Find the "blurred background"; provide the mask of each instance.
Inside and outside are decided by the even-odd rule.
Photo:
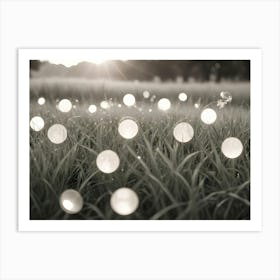
[[[92,79],[126,80],[153,81],[162,81],[169,82],[171,81],[180,83],[188,81],[192,82],[215,81],[213,82],[232,81],[248,81],[250,78],[250,61],[246,60],[133,60],[123,61],[119,60],[86,62],[64,61],[47,61],[31,60],[30,63],[31,76],[39,78],[50,77],[72,77]]]
[[[72,59],[62,59],[46,61],[30,60],[30,94],[31,100],[35,100],[40,97],[47,98],[49,101],[64,98],[69,98],[82,100],[85,104],[89,102],[98,102],[109,99],[117,103],[122,101],[122,98],[125,93],[132,93],[135,97],[138,103],[143,101],[143,91],[149,91],[149,95],[154,96],[158,99],[164,97],[176,102],[179,93],[184,91],[188,96],[188,106],[197,102],[205,105],[216,100],[218,100],[222,91],[228,91],[232,96],[232,105],[241,105],[250,106],[250,60],[100,60],[96,60],[81,61],[74,58]]]

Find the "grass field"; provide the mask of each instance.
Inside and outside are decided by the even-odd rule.
[[[37,132],[30,129],[30,219],[198,219],[202,220],[217,219],[250,219],[250,95],[248,83],[208,83],[194,84],[89,81],[74,79],[52,79],[44,80],[31,78],[30,89],[30,117],[41,116],[45,122],[45,127]],[[111,193],[121,187],[130,187],[139,195],[139,207],[133,214],[126,216],[117,215],[110,207]],[[79,190],[84,200],[83,208],[78,214],[70,215],[61,210],[59,203],[60,193],[69,188]],[[106,148],[114,151],[120,156],[120,166],[114,173],[108,174],[103,173],[96,167],[96,156]],[[221,153],[221,143],[230,136],[240,138],[244,148],[242,155],[235,159],[228,159]],[[127,140],[118,135],[118,122],[125,116],[132,116],[139,124],[139,132],[135,138]],[[188,121],[194,129],[194,138],[189,143],[180,143],[173,138],[173,128],[179,121]],[[62,124],[67,128],[68,136],[66,141],[57,145],[50,142],[47,136],[47,129],[54,123]],[[217,121],[212,125],[205,125],[199,117],[206,105],[217,111]],[[233,101],[220,110],[216,104],[221,90],[231,91]],[[56,109],[57,101],[63,98],[69,98],[75,106],[69,113],[62,113]],[[168,112],[162,112],[157,109],[156,104],[160,97],[169,97],[173,105]],[[136,107],[126,108],[122,102],[122,96],[129,91],[136,96]],[[113,107],[105,111],[99,107],[99,102],[104,99],[109,100]],[[154,102],[142,97],[143,90],[148,90],[151,94],[156,96]],[[183,91],[188,94],[188,101],[179,103],[178,94]],[[97,112],[90,114],[87,109],[90,104],[98,105]],[[38,97],[45,97],[46,102],[43,106],[37,103]],[[194,107],[194,103],[200,103],[199,109]]]

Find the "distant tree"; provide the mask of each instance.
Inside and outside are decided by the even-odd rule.
[[[39,71],[40,68],[42,64],[46,63],[39,60],[30,60],[30,77],[32,77],[32,72],[35,71]]]

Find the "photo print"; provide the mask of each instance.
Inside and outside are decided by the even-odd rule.
[[[21,216],[35,228],[37,222],[48,230],[48,222],[52,230],[61,229],[67,223],[67,229],[81,221],[92,230],[126,230],[128,224],[136,230],[142,225],[145,230],[163,230],[161,223],[168,225],[176,224],[175,229],[198,230],[190,224],[198,222],[202,229],[216,229],[234,223],[239,230],[242,223],[250,223],[255,216],[252,212],[252,188],[259,188],[252,185],[252,151],[251,147],[253,94],[252,85],[253,58],[246,54],[234,59],[228,49],[220,55],[213,56],[210,51],[207,59],[201,49],[203,60],[197,54],[189,57],[174,55],[178,50],[164,50],[157,56],[155,50],[131,50],[126,57],[121,50],[92,50],[53,50],[42,50],[23,50],[21,68],[25,67],[24,85],[28,94],[20,92],[28,103],[28,130],[25,122],[24,130],[28,138],[28,177],[20,202],[25,207]],[[192,51],[180,50],[184,54]]]

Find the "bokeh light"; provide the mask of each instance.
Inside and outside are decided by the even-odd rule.
[[[150,98],[150,102],[154,103],[153,102],[155,101],[156,97],[156,95],[154,95]]]
[[[67,130],[64,125],[58,124],[53,124],[48,130],[47,135],[50,141],[55,144],[60,144],[64,142],[67,138]]]
[[[170,100],[166,98],[163,98],[159,100],[157,106],[158,104],[158,109],[163,110],[161,111],[166,111],[170,109],[171,105],[171,104]]]
[[[129,188],[124,187],[116,190],[112,195],[110,200],[110,204],[112,208],[117,214],[122,215],[129,215],[136,211],[138,207],[139,203],[139,199],[137,194],[133,190]]]
[[[232,96],[230,92],[226,91],[222,91],[220,94],[220,97],[227,102],[231,102],[232,100]]]
[[[146,90],[143,92],[143,97],[146,98],[146,99],[150,97],[150,92]]]
[[[58,106],[58,110],[64,113],[70,112],[72,108],[72,104],[70,100],[68,99],[63,99],[59,101]]]
[[[100,106],[102,109],[106,109],[105,110],[110,108],[110,103],[109,102],[104,100],[105,101],[101,101]]]
[[[187,94],[183,92],[178,95],[179,100],[183,102],[187,100]]]
[[[43,129],[44,125],[44,121],[42,117],[38,116],[33,117],[30,121],[30,127],[35,131],[41,131],[39,130]]]
[[[69,190],[65,190],[60,196],[59,202],[62,209],[64,211],[69,214],[75,214],[81,211],[81,210],[83,206],[83,199],[79,192],[73,189],[67,189]]]
[[[121,136],[126,139],[131,139],[135,137],[137,135],[138,131],[138,125],[134,120],[127,118],[125,118],[119,122],[118,131]]]
[[[120,164],[120,160],[119,157],[114,151],[110,150],[105,150],[100,153],[99,153],[97,157],[96,162],[98,169],[104,173],[112,173],[117,170]]]
[[[44,97],[40,97],[38,100],[38,104],[40,105],[44,105],[46,100],[45,99]]]
[[[203,110],[201,114],[201,119],[204,123],[210,125],[208,124],[213,124],[216,120],[217,119],[217,115],[215,111],[214,110],[210,108],[207,108]]]
[[[177,124],[174,129],[173,131],[173,135],[175,139],[179,142],[185,143],[190,141],[193,137],[194,136],[194,132],[193,128],[189,123],[185,122],[180,122],[182,123]]]
[[[238,138],[234,137],[229,137],[223,141],[221,148],[223,154],[228,158],[232,159],[236,158],[240,156],[243,150],[243,146],[241,141]]]
[[[125,94],[123,98],[123,102],[125,105],[129,107],[135,105],[136,100],[133,94]]]
[[[96,106],[92,104],[92,106],[91,104],[88,108],[88,111],[91,113],[95,113],[97,111],[97,107]]]

